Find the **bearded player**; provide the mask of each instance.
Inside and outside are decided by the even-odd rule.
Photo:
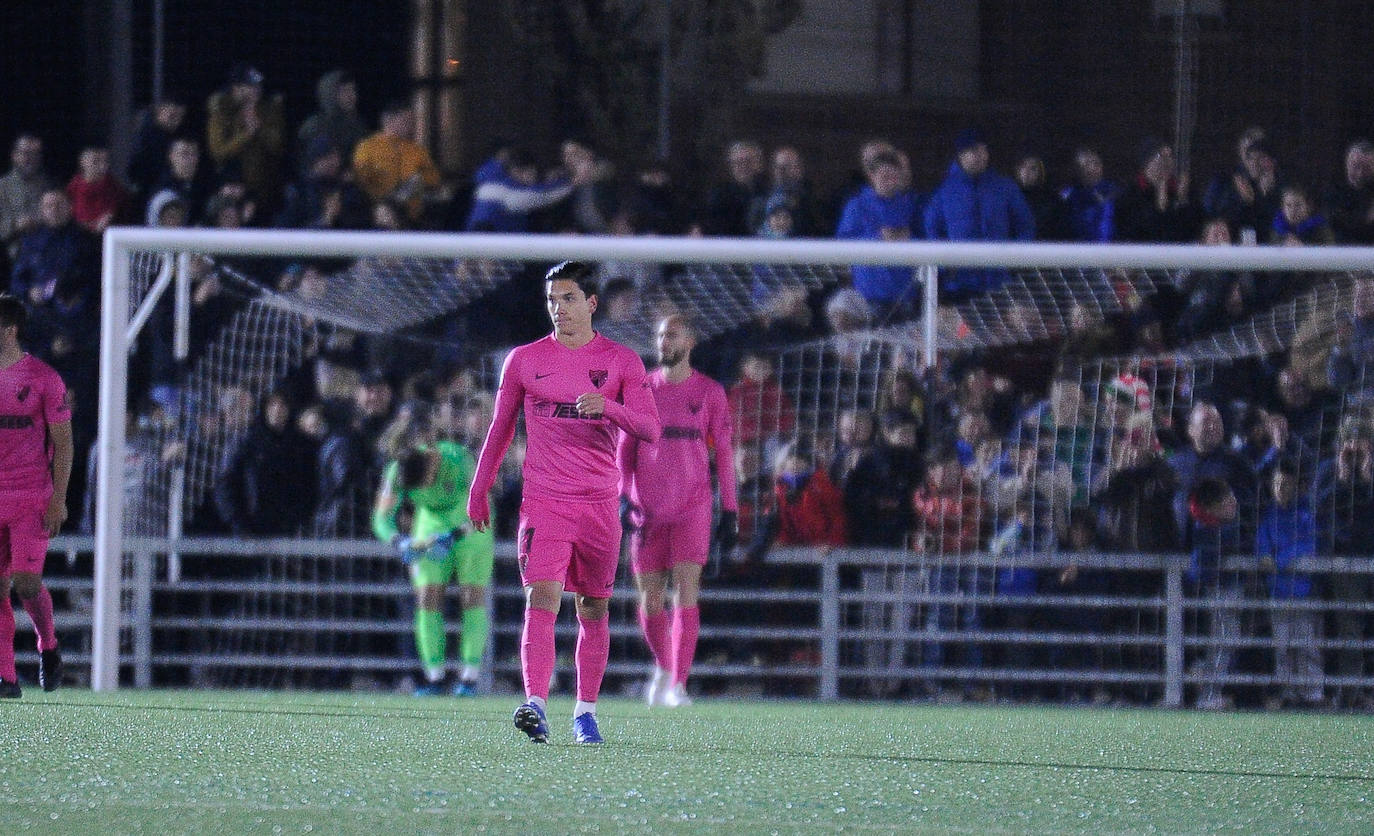
[[[47,692],[59,687],[62,665],[56,637],[51,595],[40,580],[50,537],[56,535],[67,516],[66,497],[73,456],[71,414],[66,402],[66,386],[54,369],[21,349],[20,335],[26,320],[26,309],[16,297],[0,294],[0,698],[21,697],[15,666],[14,643],[16,625],[9,591],[14,590],[35,627],[39,657],[39,685]]]
[[[724,387],[691,367],[690,359],[696,335],[683,317],[673,314],[660,321],[656,333],[659,367],[648,378],[663,425],[662,437],[652,444],[624,434],[619,447],[618,460],[632,528],[630,557],[639,597],[639,621],[655,664],[645,695],[649,706],[681,706],[691,704],[685,687],[694,657],[700,621],[698,602],[701,578],[711,547],[713,502],[710,460],[713,454],[723,513],[715,531],[723,555],[734,547],[737,534],[737,505],[730,418]],[[673,587],[671,617],[664,605],[669,580]]]
[[[661,435],[659,419],[643,363],[633,351],[595,332],[591,323],[598,303],[591,264],[565,261],[551,269],[545,278],[545,302],[554,330],[548,337],[513,349],[503,365],[493,419],[480,454],[466,513],[479,532],[490,524],[488,494],[514,434],[517,412],[523,407],[528,442],[517,541],[519,569],[527,596],[520,652],[527,701],[514,711],[514,724],[534,742],[548,742],[547,701],[555,660],[554,626],[564,589],[574,593],[579,630],[576,647],[577,699],[573,714],[574,740],[579,743],[602,743],[595,706],[609,655],[609,602],[619,557],[621,535],[616,447],[619,431],[651,443]]]

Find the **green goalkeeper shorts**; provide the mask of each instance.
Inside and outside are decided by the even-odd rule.
[[[443,559],[420,558],[411,565],[412,582],[416,586],[444,586],[456,578],[457,584],[469,586],[489,586],[492,577],[494,557],[494,536],[490,528],[485,532],[471,532],[457,541]]]

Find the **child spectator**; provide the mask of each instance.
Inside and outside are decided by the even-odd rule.
[[[1269,577],[1268,589],[1271,599],[1291,605],[1277,604],[1271,609],[1270,621],[1275,653],[1274,676],[1284,689],[1266,706],[1273,709],[1287,706],[1316,707],[1323,703],[1321,656],[1316,644],[1320,639],[1321,614],[1314,610],[1301,608],[1302,602],[1313,596],[1314,584],[1310,575],[1295,570],[1293,563],[1316,554],[1316,527],[1314,515],[1306,502],[1297,501],[1298,469],[1288,460],[1275,465],[1270,482],[1273,502],[1261,519],[1257,534],[1257,551],[1261,568]]]
[[[1220,679],[1230,673],[1234,665],[1235,649],[1232,643],[1240,637],[1240,617],[1237,606],[1243,596],[1239,579],[1221,570],[1226,557],[1241,553],[1236,497],[1230,486],[1219,478],[1208,477],[1198,481],[1188,496],[1188,513],[1193,547],[1187,577],[1195,597],[1207,604],[1209,619],[1209,641],[1202,657],[1195,666],[1202,675],[1196,707],[1208,710],[1226,709],[1234,706],[1230,698],[1222,694]]]
[[[128,191],[110,171],[110,151],[102,146],[89,146],[82,150],[79,157],[79,170],[68,183],[67,192],[72,204],[73,217],[81,225],[92,232],[100,234],[114,221],[122,219],[129,201]]]

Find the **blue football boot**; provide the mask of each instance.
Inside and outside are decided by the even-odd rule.
[[[515,727],[526,734],[532,742],[541,743],[547,743],[549,732],[549,728],[545,713],[537,704],[531,701],[521,705],[514,711],[513,720]]]
[[[575,743],[583,744],[599,744],[604,742],[598,728],[595,715],[589,712],[574,717],[572,724]]]

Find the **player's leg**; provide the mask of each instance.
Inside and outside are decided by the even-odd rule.
[[[699,594],[702,571],[708,559],[710,544],[712,513],[709,503],[703,503],[691,509],[675,526],[672,539],[675,556],[671,562],[671,574],[673,585],[673,602],[670,640],[672,655],[673,684],[665,696],[665,704],[672,707],[689,705],[691,701],[686,692],[686,683],[695,655],[700,625]]]
[[[555,664],[555,624],[572,555],[576,508],[568,512],[555,503],[526,500],[522,505],[517,538],[518,563],[527,598],[521,640],[521,659],[526,702],[517,708],[513,718],[516,726],[534,742],[546,742],[548,734],[546,711],[551,679]]]
[[[11,578],[11,586],[34,625],[40,659],[38,684],[46,691],[55,691],[61,682],[62,664],[55,629],[52,599],[41,578],[49,542],[48,533],[42,523],[42,513],[48,501],[45,496],[21,496],[11,505],[17,513],[8,524],[9,571]],[[12,496],[0,500],[8,504]]]
[[[489,635],[489,625],[487,600],[494,562],[494,539],[489,531],[470,533],[455,543],[454,549],[462,610],[462,623],[459,652],[461,667],[458,682],[454,690],[455,695],[464,696],[475,694],[477,682]]]
[[[673,707],[688,705],[692,702],[686,693],[686,684],[694,659],[700,626],[699,593],[703,566],[694,562],[680,562],[672,567],[674,599],[671,639],[673,654],[673,685],[665,697],[666,704]]]
[[[669,616],[664,606],[668,575],[665,571],[637,572],[634,577],[638,593],[638,615],[639,623],[654,662],[654,668],[645,691],[645,700],[649,706],[661,705],[663,696],[671,685],[671,652],[669,642]]]
[[[446,632],[443,614],[445,585],[437,582],[439,573],[436,561],[421,559],[412,564],[412,577],[416,598],[414,625],[416,648],[425,680],[415,691],[416,696],[436,696],[444,693],[444,681],[446,673]]]
[[[568,572],[568,588],[577,594],[576,603],[579,629],[575,655],[577,675],[577,701],[573,714],[574,740],[580,743],[601,743],[602,739],[597,725],[596,705],[609,657],[610,638],[608,605],[619,561],[621,530],[617,499],[586,506],[579,516],[579,535]]]
[[[15,617],[11,602],[10,591],[10,578],[7,573],[0,576],[0,698],[19,698],[22,694],[18,681],[15,663],[14,645],[15,633]],[[5,528],[0,525],[0,560],[7,564],[8,560],[4,559],[8,552]]]
[[[601,743],[602,739],[596,721],[596,704],[608,662],[610,640],[608,599],[578,594],[576,598],[576,609],[579,628],[575,653],[575,662],[577,674],[577,700],[573,714],[574,740],[579,743]]]

